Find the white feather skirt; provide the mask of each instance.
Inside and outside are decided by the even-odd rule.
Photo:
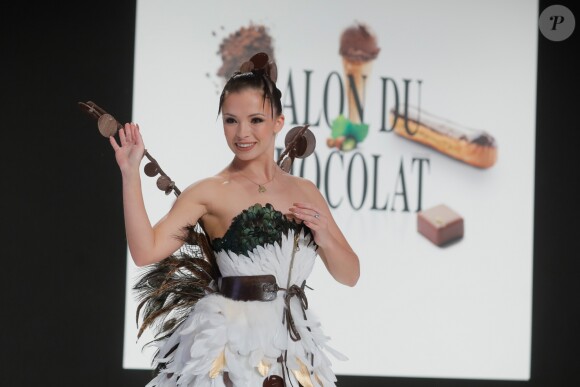
[[[223,374],[227,372],[229,378],[235,387],[261,386],[265,378],[272,375],[284,376],[294,386],[335,386],[336,379],[327,352],[340,360],[346,360],[345,356],[328,346],[329,338],[323,334],[318,318],[308,308],[305,320],[299,300],[293,296],[290,301],[290,309],[301,339],[295,342],[290,338],[284,319],[284,290],[280,290],[275,301],[235,301],[216,293],[208,295],[199,300],[187,318],[169,338],[158,343],[160,356],[164,356],[177,344],[177,348],[166,357],[158,357],[154,362],[169,363],[146,387],[225,387]],[[226,251],[215,253],[222,276],[237,276],[273,274],[279,287],[286,287],[290,276],[290,285],[301,285],[311,272],[317,255],[309,233],[305,235],[303,229],[299,231],[298,248],[295,253],[291,274],[290,269],[294,246],[294,230],[290,229],[287,235],[282,235],[281,244],[275,243],[257,247],[246,255],[239,255]],[[280,355],[284,357],[285,362],[279,362]]]

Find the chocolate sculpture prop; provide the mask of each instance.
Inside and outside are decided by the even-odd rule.
[[[123,127],[115,118],[93,102],[92,101],[78,103],[80,108],[91,117],[97,119],[99,132],[105,137],[113,136]],[[145,174],[150,177],[154,177],[160,175],[157,181],[157,187],[168,195],[173,191],[176,197],[182,192],[175,186],[175,182],[162,170],[158,162],[145,150],[144,156],[148,158],[149,162],[145,165],[144,170]]]
[[[309,125],[293,127],[287,134],[285,138],[285,149],[279,156],[278,164],[284,171],[290,172],[292,164],[295,158],[305,158],[312,154],[316,145],[316,140],[313,134],[309,129]],[[96,119],[99,131],[106,138],[113,136],[123,127],[114,117],[92,101],[78,102],[79,107],[92,118]],[[168,195],[172,192],[177,196],[182,192],[177,187],[174,182],[161,168],[158,162],[145,150],[144,155],[149,161],[144,167],[144,171],[147,176],[152,177],[160,175],[157,181],[157,187]],[[275,66],[270,72],[276,74]]]

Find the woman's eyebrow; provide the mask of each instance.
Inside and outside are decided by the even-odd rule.
[[[247,116],[250,117],[257,117],[257,116],[261,117],[265,117],[265,114],[261,112],[255,112],[257,113],[252,113]],[[227,117],[237,118],[236,114],[224,112],[223,115],[224,117],[228,116]]]

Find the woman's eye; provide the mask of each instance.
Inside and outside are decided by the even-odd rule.
[[[230,117],[229,117],[225,119],[224,122],[230,124],[231,124],[235,123],[235,119]]]
[[[259,123],[263,122],[264,121],[263,119],[258,117],[254,117],[253,119],[252,117],[252,123],[256,124]]]

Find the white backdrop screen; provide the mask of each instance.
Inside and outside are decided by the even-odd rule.
[[[217,173],[232,159],[217,114],[219,94],[225,79],[220,70],[231,65],[223,58],[233,47],[248,43],[271,49],[279,70],[278,85],[282,92],[286,126],[278,140],[281,148],[286,130],[308,122],[317,139],[316,154],[295,164],[294,172],[317,183],[361,262],[361,278],[356,287],[348,288],[334,281],[319,261],[310,280],[309,302],[336,348],[350,358],[332,365],[337,374],[354,375],[529,380],[531,335],[535,122],[538,2],[529,0],[493,1],[291,1],[210,2],[141,0],[137,9],[133,120],[141,126],[146,147],[181,189],[201,178]],[[426,120],[429,114],[464,133],[484,132],[496,143],[497,161],[485,167],[477,167],[396,133],[392,126],[392,109],[419,108]],[[364,25],[375,34],[379,53],[365,70],[366,81],[358,99],[363,118],[359,123],[348,101],[349,86],[339,48],[342,31],[355,24]],[[444,247],[437,246],[417,231],[417,213],[443,203],[464,219],[464,238]],[[124,362],[126,368],[151,368],[151,351],[141,349],[151,336],[136,341],[135,300],[131,288],[138,272],[128,254]],[[157,190],[154,179],[142,177],[146,207],[153,223],[168,211],[174,199]],[[330,146],[342,136],[356,139],[347,146]]]

